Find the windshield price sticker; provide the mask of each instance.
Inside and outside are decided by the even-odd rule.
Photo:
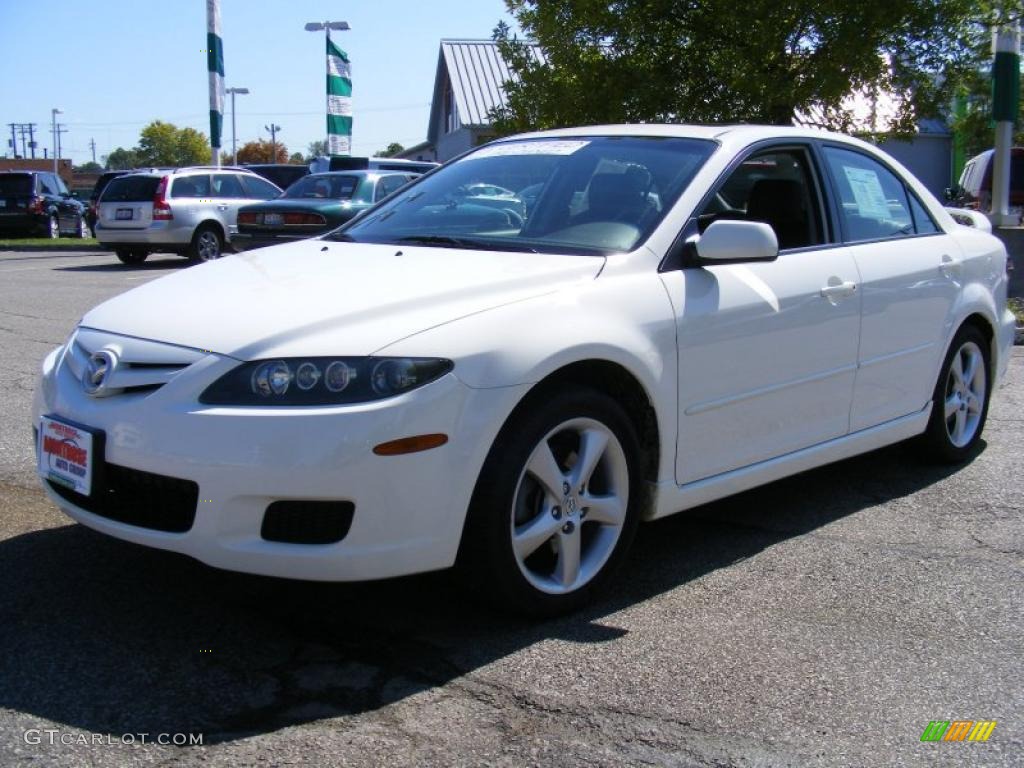
[[[93,435],[86,430],[43,416],[40,427],[38,462],[38,472],[44,478],[86,496],[91,492],[93,461]]]
[[[470,155],[467,159],[478,159],[490,157],[507,156],[554,155],[563,156],[572,154],[590,144],[590,140],[547,140],[543,141],[525,141],[501,143],[486,147]]]

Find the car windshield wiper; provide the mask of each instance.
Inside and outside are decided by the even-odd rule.
[[[350,234],[343,232],[336,232],[325,235],[322,239],[340,242],[358,242]]]
[[[395,242],[400,243],[416,244],[432,246],[443,246],[456,248],[503,251],[518,251],[534,253],[538,252],[535,248],[515,243],[511,243],[488,241],[442,235],[415,235],[399,237]]]

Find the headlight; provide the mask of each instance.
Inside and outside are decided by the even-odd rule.
[[[321,405],[365,402],[395,396],[435,380],[454,368],[451,360],[431,358],[312,357],[303,358],[264,360],[244,363],[223,376],[207,388],[199,398],[201,403],[220,405]]]

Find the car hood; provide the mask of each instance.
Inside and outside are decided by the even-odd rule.
[[[524,300],[596,277],[605,262],[602,257],[517,253],[308,240],[233,255],[158,279],[105,302],[84,316],[82,326],[214,352],[246,360],[281,356],[366,355],[414,333],[504,304]]]

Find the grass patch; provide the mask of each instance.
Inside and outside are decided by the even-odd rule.
[[[95,248],[99,245],[95,238],[82,238],[62,237],[57,239],[45,238],[24,238],[0,239],[0,250],[78,250]]]
[[[1024,327],[1024,298],[1018,298],[1008,298],[1007,305],[1016,318],[1017,327]]]

